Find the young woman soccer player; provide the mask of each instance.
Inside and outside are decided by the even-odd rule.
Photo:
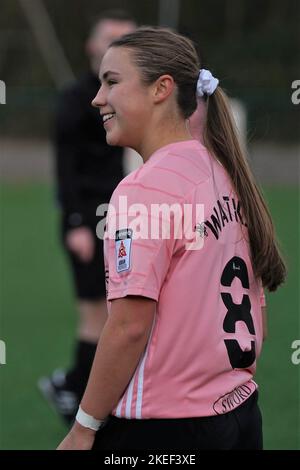
[[[273,292],[285,279],[285,267],[276,245],[271,218],[241,149],[225,93],[209,71],[201,69],[194,47],[190,40],[170,30],[142,28],[112,43],[102,62],[100,71],[101,87],[93,102],[102,115],[108,144],[131,147],[141,154],[145,164],[124,179],[114,192],[108,217],[108,238],[104,241],[108,287],[109,317],[100,339],[90,377],[74,426],[58,449],[262,449],[261,415],[257,403],[257,386],[253,379],[264,336],[264,287]],[[189,130],[189,119],[197,108],[197,97],[204,102],[205,111],[202,125],[204,145],[193,139]]]

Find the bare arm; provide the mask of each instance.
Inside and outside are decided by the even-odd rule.
[[[125,297],[127,298],[113,300],[111,311],[99,341],[89,380],[81,404],[83,410],[98,419],[105,419],[117,404],[132,376],[146,347],[155,314],[156,301],[141,297]],[[82,427],[79,423],[75,422],[74,426],[58,448],[64,450],[87,449],[92,447],[95,431]]]

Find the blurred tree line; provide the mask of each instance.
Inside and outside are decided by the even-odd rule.
[[[248,138],[290,142],[299,141],[299,107],[291,103],[291,83],[300,78],[300,40],[299,36],[300,14],[300,0],[209,0],[181,0],[178,29],[192,37],[197,44],[205,67],[210,67],[230,96],[241,99],[245,103],[248,114]],[[57,97],[57,88],[49,72],[19,0],[0,0],[0,79],[5,81],[7,88],[7,105],[0,105],[0,134],[13,137],[24,136],[49,136],[51,132],[51,121]],[[159,24],[159,0],[42,0],[67,59],[75,75],[79,76],[88,66],[83,46],[90,27],[103,9],[120,8],[128,10],[140,24]]]

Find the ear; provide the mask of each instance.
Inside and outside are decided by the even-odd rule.
[[[153,92],[153,98],[154,103],[160,103],[162,102],[172,94],[175,88],[175,83],[173,77],[169,75],[161,75],[156,81],[154,85]]]

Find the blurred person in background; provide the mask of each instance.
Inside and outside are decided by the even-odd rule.
[[[112,10],[103,13],[91,30],[86,45],[86,51],[90,65],[90,70],[76,82],[63,90],[60,96],[55,126],[56,173],[59,203],[61,211],[61,229],[63,245],[68,257],[73,279],[79,314],[79,320],[72,369],[65,371],[58,369],[49,377],[42,377],[38,384],[43,394],[67,423],[72,423],[86,385],[100,334],[107,318],[107,310],[105,296],[105,275],[103,265],[103,241],[96,237],[96,224],[100,221],[96,217],[96,208],[100,204],[109,202],[112,192],[123,177],[123,148],[107,146],[105,132],[97,109],[91,107],[91,101],[97,93],[99,86],[98,74],[101,61],[110,43],[115,39],[134,30],[136,26],[135,20],[126,12],[121,10]]]

